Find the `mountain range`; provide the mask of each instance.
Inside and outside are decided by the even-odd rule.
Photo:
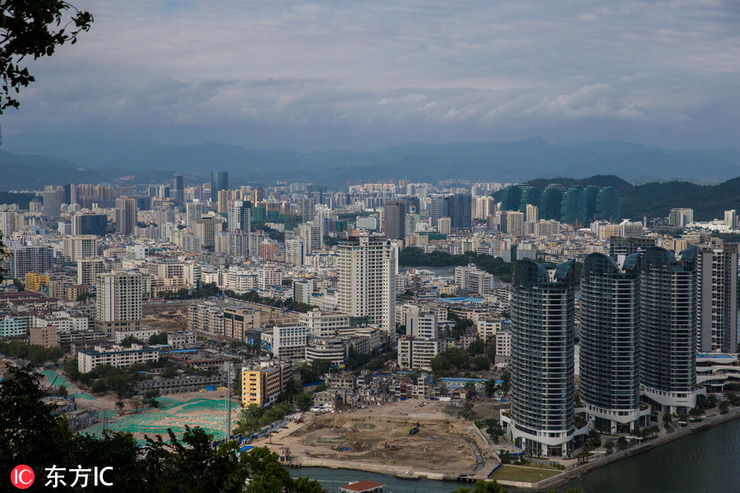
[[[334,150],[313,152],[250,149],[230,144],[206,143],[179,146],[162,144],[142,139],[95,138],[85,135],[23,135],[6,136],[0,156],[1,189],[37,189],[47,184],[80,183],[166,183],[174,173],[184,174],[187,183],[207,181],[211,170],[229,171],[231,186],[249,183],[269,184],[285,180],[343,185],[365,181],[407,178],[414,181],[435,183],[440,180],[453,179],[478,181],[520,182],[537,178],[564,176],[582,178],[599,174],[615,174],[633,184],[678,179],[709,183],[717,183],[740,175],[740,152],[734,149],[704,150],[670,150],[638,144],[610,141],[557,146],[539,138],[513,142],[461,142],[442,144],[411,143],[372,151],[350,151]]]

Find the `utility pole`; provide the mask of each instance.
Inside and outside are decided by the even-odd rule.
[[[231,378],[232,380],[231,374],[232,362],[228,361],[226,364],[227,368],[227,385],[226,408],[226,432],[225,439],[227,442],[230,440],[231,432]]]

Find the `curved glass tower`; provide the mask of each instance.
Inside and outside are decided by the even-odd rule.
[[[696,311],[694,284],[695,280],[696,246],[681,252],[679,260],[670,251],[657,247],[650,247],[642,254],[639,270],[639,323],[641,356],[640,361],[640,383],[643,394],[652,401],[673,412],[682,412],[694,407],[696,403],[695,385],[696,381]]]
[[[637,318],[637,281],[639,253],[626,258],[621,270],[614,260],[601,253],[593,253],[585,259],[581,274],[580,295],[580,400],[585,408],[593,427],[602,432],[613,433],[629,432],[634,429],[640,417],[639,390],[639,354]],[[643,414],[649,414],[647,407]]]
[[[512,288],[511,417],[508,423],[510,433],[515,444],[535,456],[565,456],[571,451],[574,432],[574,276],[573,260],[549,269],[530,260],[521,260],[514,268]]]

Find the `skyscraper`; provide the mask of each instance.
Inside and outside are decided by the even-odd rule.
[[[117,199],[116,200],[116,233],[123,235],[133,235],[136,230],[138,215],[138,211],[136,199],[123,196]]]
[[[377,326],[388,333],[392,343],[395,339],[395,297],[396,253],[391,241],[382,237],[351,237],[338,244],[338,310],[350,316],[350,321],[353,325],[365,323]]]
[[[406,237],[405,230],[405,203],[402,201],[397,201],[386,201],[383,208],[384,228],[385,233],[388,238],[402,240]]]
[[[626,258],[621,269],[612,259],[601,253],[594,253],[587,257],[583,264],[580,287],[580,399],[594,428],[599,431],[608,433],[627,432],[640,425],[639,419],[650,413],[649,407],[641,415],[639,400],[639,361],[637,295],[637,281],[639,253]]]
[[[85,213],[76,213],[72,220],[72,235],[88,235],[105,236],[107,229],[107,217],[105,214]]]
[[[61,206],[64,200],[64,191],[61,189],[51,189],[41,192],[43,200],[43,211],[45,216],[52,217],[59,217],[61,214]]]
[[[469,194],[456,194],[446,199],[449,201],[449,216],[451,219],[451,224],[453,229],[463,229],[471,227],[472,219],[472,196]]]
[[[639,270],[639,315],[640,353],[640,384],[642,393],[653,402],[674,413],[684,412],[696,405],[696,330],[695,273],[697,249],[693,247],[683,251],[678,261],[673,252],[657,247],[649,247],[641,256]]]
[[[142,316],[141,302],[143,291],[143,280],[141,274],[118,272],[116,273],[99,274],[97,278],[96,294],[96,329],[104,331],[109,339],[113,339],[116,332],[124,332],[140,329]]]
[[[234,231],[238,229],[248,234],[251,230],[251,205],[250,201],[236,200],[228,207],[227,226],[229,231]]]
[[[696,279],[697,331],[697,350],[703,352],[736,352],[738,343],[737,285],[738,273],[738,245],[734,243],[726,243],[717,238],[712,238],[710,244],[699,246],[697,252]]]
[[[449,202],[446,197],[436,196],[431,198],[429,210],[429,214],[431,221],[432,227],[437,227],[437,222],[439,218],[444,217],[449,217],[450,212],[449,207]]]
[[[310,222],[299,225],[299,232],[304,244],[304,254],[309,255],[320,250],[323,243],[323,232],[320,224],[312,222]]]
[[[175,207],[180,208],[184,206],[184,196],[183,175],[175,175],[172,179],[170,194],[174,199]]]
[[[518,262],[514,268],[511,293],[512,329],[511,370],[511,416],[502,418],[508,425],[508,430],[515,445],[536,456],[565,456],[573,450],[573,438],[576,432],[574,422],[574,272],[573,261],[564,262],[553,268],[526,259]]]
[[[225,190],[229,190],[228,177],[228,171],[211,171],[211,200],[215,202],[218,198],[218,191]]]

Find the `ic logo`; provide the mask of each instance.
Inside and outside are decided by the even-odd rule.
[[[33,471],[29,466],[25,465],[18,465],[12,470],[11,475],[11,481],[14,486],[19,489],[27,489],[33,484],[35,479],[35,475]]]

